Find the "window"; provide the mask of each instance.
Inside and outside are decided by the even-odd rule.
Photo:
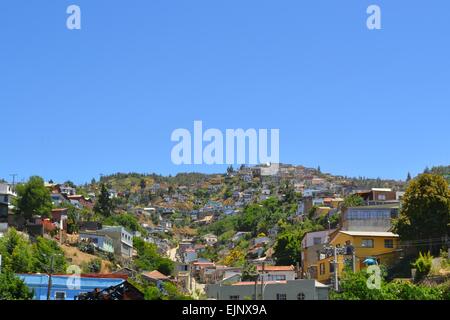
[[[325,273],[325,265],[326,264],[322,263],[320,265],[320,275],[324,275]]]
[[[231,295],[230,297],[229,295],[229,300],[239,300],[240,296],[238,295]]]
[[[267,281],[282,281],[286,280],[286,275],[281,275],[269,274],[267,277]]]
[[[330,273],[333,273],[334,271],[334,263],[332,262],[330,262],[329,267]]]
[[[379,194],[378,196],[378,200],[384,201],[385,199],[386,201],[386,195],[384,194]]]
[[[393,240],[391,239],[385,239],[384,242],[384,247],[387,248],[393,248],[394,246]]]
[[[297,300],[305,300],[305,294],[301,292],[297,295]]]
[[[374,243],[373,239],[363,239],[361,245],[363,247],[368,248],[372,248],[374,247]]]
[[[313,240],[313,245],[316,245],[321,244],[321,238],[319,237],[314,237]]]
[[[285,294],[277,294],[276,296],[276,300],[287,300],[287,295]]]
[[[55,300],[65,300],[66,298],[66,293],[64,292],[55,292]]]

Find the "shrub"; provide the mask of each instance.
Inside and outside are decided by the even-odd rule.
[[[430,252],[429,251],[425,254],[424,255],[421,251],[418,258],[413,265],[416,269],[416,275],[415,280],[418,281],[422,280],[423,278],[429,274],[430,270],[431,270],[433,257],[432,257]]]
[[[98,273],[101,271],[101,267],[102,263],[101,259],[95,258],[97,259],[93,259],[86,264],[83,268],[86,273]]]

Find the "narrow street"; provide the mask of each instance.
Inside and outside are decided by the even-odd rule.
[[[191,277],[191,285],[188,289],[193,298],[197,300],[201,298],[201,297],[204,293],[205,288],[205,284],[198,283],[194,277]],[[172,248],[167,251],[167,255],[172,261],[176,262],[180,262],[177,258],[177,254],[178,246],[173,248]]]

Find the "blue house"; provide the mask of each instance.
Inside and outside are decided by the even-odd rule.
[[[81,276],[80,278],[74,278],[74,276],[68,275],[52,275],[52,282],[50,298],[52,300],[75,300],[75,297],[82,293],[94,292],[97,289],[101,290],[121,284],[127,280],[120,278],[106,278],[98,275],[89,277],[85,276]],[[18,276],[22,279],[29,288],[34,289],[34,300],[47,300],[48,283],[49,279],[48,275],[44,274],[19,274]]]

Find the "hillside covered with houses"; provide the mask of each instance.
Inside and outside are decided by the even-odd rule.
[[[45,181],[38,176],[21,183],[0,182],[0,233],[1,277],[20,286],[23,299],[117,299],[176,300],[180,299],[259,300],[394,299],[449,299],[450,295],[450,231],[450,193],[449,188],[450,166],[427,169],[415,178],[408,173],[404,181],[338,176],[323,172],[318,168],[281,164],[276,174],[265,175],[266,166],[228,168],[226,172],[217,174],[185,173],[167,177],[155,174],[123,173],[102,176],[98,181],[77,185],[70,181]],[[370,266],[376,266],[382,270],[382,289],[372,290],[365,287],[354,288],[361,278],[368,279]],[[62,284],[74,273],[81,279],[78,290],[69,290]],[[0,298],[8,298],[6,290],[0,285]]]

